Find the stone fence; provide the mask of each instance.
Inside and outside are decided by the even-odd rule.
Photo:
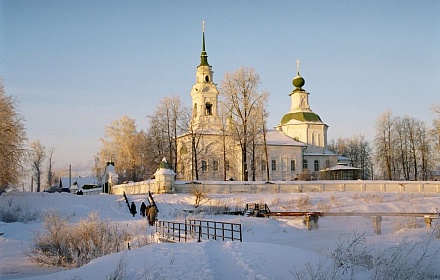
[[[137,182],[122,184],[111,186],[110,190],[110,194],[117,195],[123,195],[124,191],[127,194],[147,194],[148,192],[157,193],[158,193],[158,189],[157,189],[155,180],[149,180],[145,181]]]
[[[249,181],[245,182],[241,181],[201,181],[193,182],[183,181],[167,182],[167,188],[162,187],[163,183],[158,184],[155,180],[149,180],[147,181],[117,185],[111,187],[111,194],[120,195],[124,192],[127,194],[145,194],[149,191],[153,193],[192,193],[194,189],[208,193],[224,194],[239,193],[290,193],[325,192],[329,191],[338,192],[348,191],[352,192],[415,193],[440,193],[440,182],[436,181],[363,181],[359,180],[355,181],[274,181],[269,183],[258,181]]]

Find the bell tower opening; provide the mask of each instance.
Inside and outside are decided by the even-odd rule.
[[[212,115],[212,105],[213,107],[212,103],[208,102],[205,105],[205,115],[210,116]]]

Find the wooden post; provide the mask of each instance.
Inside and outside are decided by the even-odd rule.
[[[306,226],[307,229],[310,230],[311,230],[311,226],[310,222],[311,218],[310,215],[305,215],[304,218],[304,222]]]
[[[378,235],[381,235],[381,226],[382,216],[372,216],[371,219],[373,223],[374,233]]]
[[[424,221],[426,225],[427,228],[431,228],[431,226],[432,218],[429,216],[424,216]]]
[[[304,222],[308,230],[314,229],[318,229],[318,222],[319,218],[318,215],[312,214],[306,214],[304,217]]]
[[[318,224],[319,216],[314,214],[312,215],[311,216],[313,220],[313,228],[317,230],[318,228]]]

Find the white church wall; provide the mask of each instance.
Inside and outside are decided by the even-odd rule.
[[[261,193],[298,193],[321,192],[340,192],[383,193],[440,193],[440,182],[436,181],[411,182],[393,181],[367,181],[357,180],[355,181],[272,181],[269,183],[262,181],[198,181],[198,183],[190,183],[187,181],[175,181],[173,191],[177,193],[192,193],[195,189],[200,190],[206,193],[217,194],[246,193],[252,194]],[[146,194],[149,192],[156,193],[161,193],[156,184],[155,180],[150,180],[146,181],[112,186],[111,194],[116,195],[121,195],[125,192],[127,194]]]

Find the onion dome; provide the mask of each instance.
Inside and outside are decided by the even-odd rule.
[[[300,76],[299,71],[297,75],[293,80],[292,83],[295,88],[301,90],[303,89],[301,88],[305,85],[305,81],[304,78]]]

